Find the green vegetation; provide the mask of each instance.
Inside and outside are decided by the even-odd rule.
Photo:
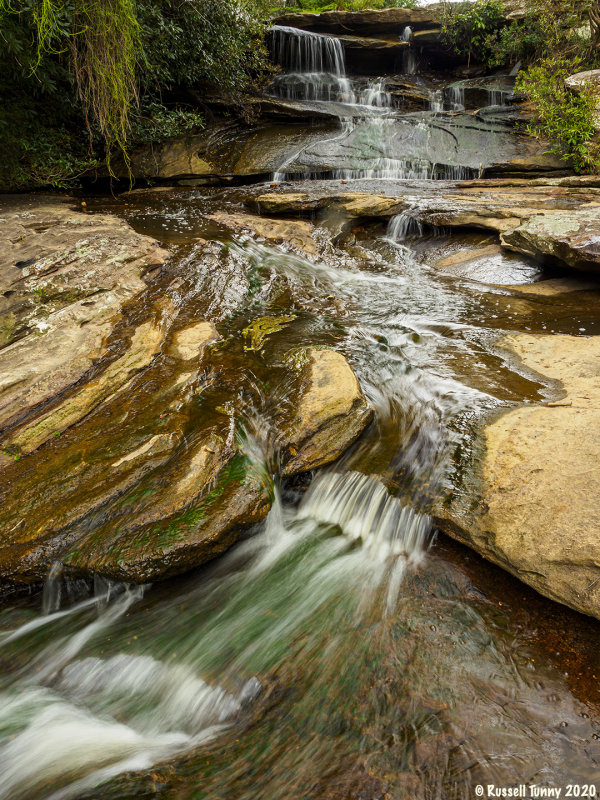
[[[281,3],[271,8],[271,14],[298,11],[304,11],[318,13],[335,10],[354,11],[359,11],[367,9],[400,8],[414,8],[417,4],[417,0],[340,0],[329,2],[323,2],[323,0],[289,0],[291,1]]]
[[[552,151],[571,163],[577,172],[600,172],[600,150],[596,125],[598,98],[591,89],[582,89],[578,94],[566,88],[565,78],[577,72],[596,68],[600,63],[597,49],[600,44],[600,4],[595,0],[530,0],[524,17],[507,22],[500,0],[480,0],[475,3],[463,3],[445,6],[442,19],[443,34],[446,44],[458,54],[491,68],[520,64],[522,68],[517,81],[517,89],[529,101],[533,117],[526,129],[530,134],[548,139]]]
[[[470,66],[472,58],[480,62],[487,62],[491,60],[493,43],[504,21],[504,6],[500,0],[480,0],[476,3],[467,2],[454,4],[450,3],[445,5],[442,16],[442,28],[443,40],[454,52],[467,58]]]
[[[30,185],[68,186],[87,170],[119,151],[125,155],[132,146],[198,129],[204,120],[196,107],[206,89],[216,85],[220,96],[230,100],[231,107],[243,110],[244,94],[267,79],[269,68],[264,36],[266,11],[261,0],[98,0],[71,3],[64,0],[0,0],[0,90],[3,100],[0,110],[0,144],[4,153],[0,188],[25,188]]]
[[[571,162],[577,173],[596,172],[600,169],[600,146],[596,134],[595,118],[597,114],[598,98],[590,89],[583,89],[578,95],[565,87],[565,78],[578,71],[579,62],[563,58],[547,58],[540,63],[529,67],[527,71],[521,73],[516,86],[532,103],[534,110],[534,118],[527,128],[529,134],[546,138],[551,143],[551,150],[562,158]]]

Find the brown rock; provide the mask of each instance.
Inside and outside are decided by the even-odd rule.
[[[372,418],[374,412],[365,399],[359,384],[346,359],[340,354],[331,350],[308,349],[302,356],[307,362],[303,369],[304,390],[299,399],[293,418],[286,427],[284,435],[291,458],[285,465],[284,474],[289,475],[310,470],[334,461],[358,438]]]
[[[401,33],[405,27],[409,26],[416,30],[439,27],[439,19],[436,15],[436,8],[390,8],[378,10],[368,9],[364,11],[329,11],[318,14],[312,13],[291,13],[283,15],[274,20],[274,24],[300,28],[306,30],[330,34],[346,34],[358,36],[369,36],[373,34],[382,33],[390,35],[392,32]]]
[[[550,406],[527,406],[509,411],[487,426],[483,432],[484,454],[474,473],[480,484],[480,502],[475,510],[461,510],[455,501],[450,514],[440,513],[441,527],[491,560],[499,564],[544,595],[585,613],[600,617],[600,526],[597,506],[600,493],[600,471],[595,467],[600,461],[600,337],[544,336],[517,335],[506,338],[502,344],[529,368],[562,385],[566,397]]]
[[[314,226],[307,222],[300,221],[272,219],[246,214],[230,214],[223,212],[219,212],[208,216],[225,227],[233,231],[248,231],[270,243],[279,244],[288,244],[305,252],[310,255],[317,255],[318,251],[313,235]]]

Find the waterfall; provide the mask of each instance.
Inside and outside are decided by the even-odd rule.
[[[328,473],[318,476],[311,486],[298,511],[299,518],[309,518],[324,523],[338,526],[350,540],[361,542],[363,549],[374,563],[389,566],[386,606],[387,614],[394,609],[407,563],[420,561],[424,555],[431,528],[430,517],[418,513],[390,495],[387,490],[378,480],[357,472],[344,473]]]
[[[416,75],[418,68],[418,62],[416,54],[413,48],[409,47],[404,50],[403,57],[403,73],[407,75]]]
[[[422,223],[409,215],[405,213],[401,213],[390,220],[386,234],[386,239],[394,243],[402,242],[410,237],[419,237],[423,235],[423,227]]]
[[[272,30],[273,38],[273,53],[277,63],[288,72],[307,73],[331,73],[338,76],[345,76],[345,61],[343,48],[339,39],[286,26],[274,26]]]
[[[42,599],[42,609],[45,616],[56,612],[60,610],[62,590],[62,579],[63,567],[60,562],[55,562],[52,566],[44,583]]]
[[[473,170],[457,166],[434,164],[426,156],[403,157],[398,141],[397,113],[384,78],[351,81],[346,75],[343,45],[338,38],[283,26],[274,26],[272,30],[272,45],[274,58],[285,71],[275,79],[272,92],[275,96],[291,100],[331,103],[332,112],[340,121],[340,133],[326,139],[328,144],[351,141],[350,152],[354,149],[358,157],[345,159],[340,167],[327,170],[327,175],[340,180],[365,179],[397,180],[408,179],[437,179],[460,180],[477,176]],[[308,147],[304,146],[288,154],[272,175],[272,180],[279,182],[295,177],[299,172],[307,179],[323,177],[323,172],[293,169]],[[404,74],[416,75],[418,64],[416,50],[408,45],[403,52]],[[464,90],[460,85],[449,88],[450,108],[464,109]],[[428,104],[433,112],[443,112],[446,97],[441,90],[433,90]],[[415,136],[427,137],[429,128],[427,120],[415,124]],[[407,26],[402,35],[403,41],[409,41],[413,31]]]
[[[488,106],[496,106],[505,105],[508,99],[512,94],[512,92],[508,90],[504,89],[489,89],[487,93],[488,93]]]
[[[457,111],[465,110],[465,90],[463,86],[458,85],[454,85],[447,88],[448,100],[452,110]]]
[[[410,42],[413,32],[412,28],[410,26],[406,26],[404,29],[402,34],[400,38],[402,42]]]
[[[429,99],[429,110],[436,113],[443,112],[445,104],[444,101],[444,93],[441,89],[439,90],[432,90]]]
[[[379,79],[375,81],[369,81],[366,87],[358,96],[359,105],[376,108],[392,108],[392,98],[390,93],[386,90],[384,79]]]
[[[283,26],[274,26],[272,30],[272,46],[274,59],[286,72],[275,79],[273,87],[273,94],[284,99],[296,100],[355,103],[355,98],[351,83],[346,77],[344,51],[340,40],[332,37]]]

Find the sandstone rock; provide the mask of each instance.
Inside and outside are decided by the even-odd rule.
[[[565,81],[567,88],[578,94],[584,89],[590,88],[589,89],[600,92],[600,70],[596,69],[577,73],[566,78]]]
[[[12,320],[10,332],[4,325],[4,348],[0,347],[0,428],[11,432],[3,434],[2,441],[29,451],[88,412],[92,404],[90,387],[79,400],[66,400],[64,415],[46,412],[33,423],[38,409],[46,409],[53,399],[72,389],[107,352],[107,337],[114,330],[124,305],[145,290],[143,275],[163,263],[168,254],[159,248],[154,240],[136,233],[123,221],[111,216],[75,213],[67,203],[53,198],[4,200],[1,211],[5,222],[0,243],[2,295],[0,299],[0,319]],[[129,377],[136,361],[120,361]],[[108,378],[105,388],[109,393],[116,388],[115,380]],[[37,433],[25,431],[34,423],[37,427]],[[115,378],[117,367],[108,368]]]
[[[565,405],[527,406],[509,411],[487,426],[483,433],[484,454],[474,473],[479,484],[480,501],[474,509],[460,508],[456,499],[448,512],[441,512],[439,523],[443,529],[502,566],[541,593],[585,613],[600,617],[600,534],[597,505],[600,488],[600,474],[596,468],[600,458],[600,428],[598,424],[600,402],[600,337],[542,336],[519,335],[506,338],[501,344],[521,359],[526,367],[562,385]]]
[[[21,453],[31,453],[54,436],[59,435],[82,419],[101,403],[118,392],[126,390],[131,377],[148,365],[160,350],[163,339],[163,331],[151,322],[146,322],[134,331],[129,348],[124,355],[109,364],[105,371],[85,384],[68,399],[59,398],[54,408],[19,426],[18,431],[3,438],[0,443],[4,448]],[[36,390],[45,389],[50,401],[57,393],[56,385],[45,380],[42,387],[36,382],[28,395],[28,402],[32,402]],[[17,372],[16,382],[11,385],[13,402],[17,404],[23,388]],[[13,371],[12,365],[23,355],[17,342],[16,353],[8,352],[16,359],[8,364],[9,376]],[[39,351],[37,359],[28,362],[28,369],[35,369],[39,362]],[[47,370],[51,366],[45,358],[40,368]],[[59,340],[58,347],[64,346],[65,342]],[[76,346],[78,342],[68,342],[72,346]]]
[[[582,208],[572,213],[548,214],[533,216],[514,230],[505,232],[501,237],[502,245],[531,256],[546,257],[562,262],[577,270],[596,271],[600,270],[600,206],[593,208]]]
[[[113,521],[71,543],[69,553],[63,557],[64,564],[74,570],[95,571],[116,578],[141,582],[160,579],[191,569],[215,557],[234,543],[245,528],[263,519],[270,507],[272,490],[269,476],[262,463],[257,463],[252,448],[247,451],[243,443],[239,447],[227,437],[228,418],[223,416],[221,422],[205,431],[184,460],[165,467],[153,493],[132,504],[132,513],[122,515],[118,525]],[[290,476],[336,460],[360,434],[371,419],[372,413],[344,356],[329,350],[307,350],[296,354],[294,361],[301,387],[298,406],[280,430],[277,438],[288,458],[283,473]],[[159,444],[155,438],[122,460],[132,461]]]
[[[304,388],[292,419],[286,428],[284,435],[291,458],[285,465],[284,474],[289,475],[310,470],[334,461],[358,438],[372,418],[374,412],[367,402],[356,378],[344,357],[335,351],[308,349],[301,356],[308,361],[305,367]]]
[[[529,284],[524,284],[517,287],[510,287],[517,290],[520,294],[533,295],[541,297],[552,297],[579,292],[596,291],[600,288],[597,281],[593,281],[583,280],[579,278],[554,278],[544,280]]]
[[[316,243],[313,237],[314,226],[308,222],[287,220],[272,219],[246,214],[230,214],[223,212],[219,212],[208,216],[225,227],[233,231],[248,231],[270,243],[279,244],[287,244],[299,249],[310,255],[317,255],[318,251]]]
[[[569,178],[544,181],[467,181],[452,185],[432,185],[424,189],[405,182],[387,185],[385,196],[364,192],[322,189],[307,193],[283,190],[259,194],[253,192],[247,199],[248,205],[270,214],[300,214],[329,213],[333,210],[349,219],[376,218],[386,220],[405,211],[420,222],[439,227],[472,227],[490,230],[501,234],[501,243],[504,247],[535,259],[560,263],[578,270],[597,271],[600,257],[600,238],[597,233],[600,222],[600,203],[596,180],[586,182]]]
[[[168,351],[172,355],[185,361],[198,358],[201,354],[205,346],[219,338],[219,335],[213,323],[203,321],[178,331],[174,334],[173,339]]]
[[[388,218],[401,211],[406,205],[401,198],[384,196],[360,192],[304,193],[290,192],[274,193],[261,194],[251,198],[250,204],[260,212],[273,213],[294,213],[305,214],[330,208],[335,208],[341,211],[350,218],[365,217],[377,217]]]
[[[299,28],[327,34],[346,34],[358,36],[368,36],[379,33],[390,34],[394,32],[400,34],[407,25],[416,30],[439,27],[439,20],[435,13],[436,9],[426,8],[405,9],[401,8],[389,8],[380,10],[350,11],[329,11],[318,14],[310,13],[291,13],[282,15],[274,20],[274,24]]]

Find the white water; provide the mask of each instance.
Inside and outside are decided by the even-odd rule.
[[[123,588],[108,604],[82,610],[68,630],[55,628],[23,674],[0,694],[0,799],[71,798],[124,771],[148,769],[154,764],[191,750],[213,738],[239,717],[262,690],[259,681],[251,676],[235,693],[207,680],[198,672],[199,655],[226,646],[221,627],[185,631],[188,643],[181,653],[167,625],[163,633],[167,650],[157,645],[152,656],[137,650],[134,634],[115,652],[105,654],[97,645],[110,648],[110,631],[126,624],[126,616],[143,598],[144,590]],[[315,540],[316,553],[292,579],[299,582],[280,622],[247,642],[245,660],[289,636],[316,607],[344,585],[367,600],[385,580],[385,609],[393,609],[405,569],[423,559],[430,529],[430,519],[402,506],[378,481],[357,473],[318,476],[297,513],[284,510],[277,494],[263,531],[238,549],[237,558],[246,551],[253,559],[237,592],[249,592],[255,603],[242,603],[247,612],[240,617],[239,598],[233,590],[222,611],[230,604],[236,625],[251,626],[263,593],[252,584],[278,574],[283,562],[305,541]],[[314,537],[323,526],[338,526],[345,536],[323,539],[321,546]],[[265,450],[257,441],[248,451],[262,465]],[[227,579],[218,578],[215,586],[205,585],[205,593],[227,585]],[[29,624],[23,647],[35,648]],[[362,550],[348,550],[346,540],[363,542]],[[236,632],[224,625],[232,637]]]
[[[418,61],[416,53],[412,47],[406,48],[403,54],[403,73],[407,75],[413,75],[417,74],[418,68]]]
[[[465,110],[465,91],[463,86],[452,86],[447,89],[448,100],[451,110],[458,111]]]
[[[340,41],[334,37],[285,26],[274,26],[272,30],[273,40],[273,50],[277,63],[283,68],[292,73],[330,73],[341,77],[345,75],[345,64],[343,48]]]
[[[411,237],[419,237],[423,235],[423,224],[418,220],[405,213],[402,213],[392,218],[389,223],[386,234],[386,238],[393,243],[400,243]]]
[[[274,58],[286,73],[276,78],[273,87],[273,92],[276,96],[292,100],[354,103],[355,99],[351,82],[346,78],[345,59],[341,42],[337,38],[283,26],[274,26],[272,29]]]

